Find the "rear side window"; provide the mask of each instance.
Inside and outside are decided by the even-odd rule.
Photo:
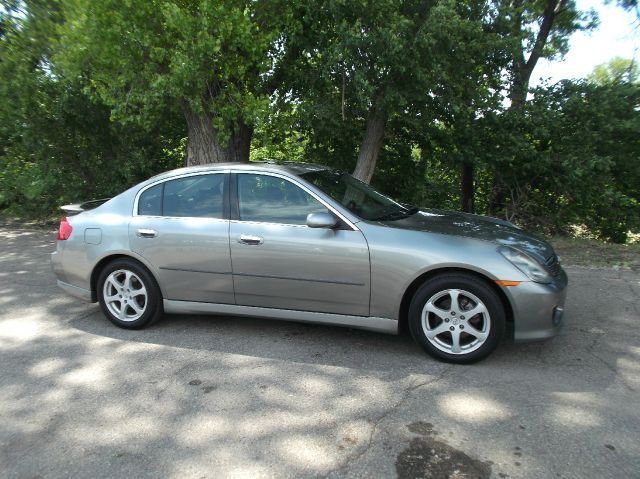
[[[224,186],[224,174],[211,174],[186,177],[168,181],[145,190],[140,196],[139,201],[138,214],[143,215],[181,217],[196,217],[223,218],[224,202],[223,192]]]

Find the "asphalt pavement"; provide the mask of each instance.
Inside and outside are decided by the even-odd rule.
[[[492,356],[477,365],[461,366],[445,364],[426,356],[407,335],[391,336],[347,329],[246,318],[184,315],[168,316],[144,331],[128,331],[116,328],[103,317],[97,305],[81,303],[59,291],[49,267],[49,254],[56,245],[53,231],[0,226],[0,478],[109,478],[344,477],[559,478],[640,478],[640,274],[621,270],[569,268],[570,286],[563,331],[550,342],[522,345],[506,340]]]

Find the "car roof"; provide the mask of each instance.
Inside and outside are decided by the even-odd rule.
[[[255,171],[255,170],[269,172],[283,172],[298,176],[308,172],[328,170],[331,169],[327,166],[310,163],[288,162],[277,162],[263,161],[261,162],[231,162],[210,164],[186,167],[168,171],[159,174],[151,178],[155,180],[184,174],[202,172],[232,169],[236,171],[248,170]]]

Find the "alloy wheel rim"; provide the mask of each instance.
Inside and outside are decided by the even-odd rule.
[[[425,304],[422,311],[422,328],[427,339],[434,347],[446,353],[458,355],[471,353],[481,347],[488,338],[491,326],[491,319],[487,308],[478,297],[467,291],[459,289],[447,289],[434,294]]]
[[[112,272],[105,281],[103,289],[103,295],[106,306],[110,313],[120,321],[131,322],[140,318],[146,310],[148,302],[148,296],[146,288],[140,277],[133,272],[128,270],[121,269]]]

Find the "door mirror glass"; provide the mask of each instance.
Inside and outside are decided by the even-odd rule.
[[[319,213],[312,213],[307,216],[306,223],[308,227],[313,228],[332,228],[336,226],[338,222],[338,220],[333,214],[321,212]]]

